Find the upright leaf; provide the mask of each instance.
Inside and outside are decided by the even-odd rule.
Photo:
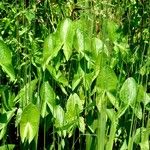
[[[44,62],[43,67],[44,71],[45,69],[45,65],[47,65],[51,59],[52,59],[57,56],[58,53],[61,48],[63,43],[62,42],[59,35],[59,32],[57,32],[52,34],[51,34],[46,38],[44,42],[43,55],[43,64]]]
[[[67,111],[66,114],[66,118],[68,122],[72,120],[73,120],[78,117],[79,113],[81,113],[83,109],[83,102],[75,92],[72,96],[72,93],[67,101],[66,107]]]
[[[106,66],[105,66],[101,68],[99,74],[97,78],[97,88],[99,88],[103,90],[109,91],[114,90],[116,90],[118,80],[117,82],[117,78],[115,73],[110,67]]]
[[[64,54],[66,58],[66,60],[70,60],[69,59],[72,53],[73,40],[74,36],[74,28],[71,20],[67,18],[68,19],[63,20],[60,25],[60,31],[59,29],[60,35],[60,37],[63,44],[63,48]]]
[[[11,52],[10,50],[5,43],[1,40],[0,41],[0,66],[2,66],[2,68],[9,76],[12,81],[15,80],[15,74],[14,69],[12,65],[12,61]]]
[[[20,134],[22,142],[25,142],[23,141],[28,140],[29,142],[30,143],[36,135],[38,133],[39,123],[40,114],[38,109],[35,105],[31,104],[29,104],[23,111],[21,118],[20,125]]]
[[[136,99],[137,93],[136,81],[131,77],[127,79],[123,84],[120,91],[120,96],[119,94],[120,98],[120,99],[124,104],[128,105],[133,104],[135,99]]]
[[[48,82],[49,81],[47,81],[43,83],[40,90],[40,94],[42,102],[41,114],[44,119],[45,115],[46,117],[48,113],[47,110],[47,106],[48,106],[53,114],[54,110],[54,109],[56,105],[56,96],[54,91]]]
[[[39,80],[35,79],[25,85],[19,92],[17,96],[16,96],[14,100],[17,104],[18,100],[22,106],[23,107],[27,105],[27,103],[32,102],[33,102],[33,97],[34,91],[36,87],[36,85],[38,81]]]

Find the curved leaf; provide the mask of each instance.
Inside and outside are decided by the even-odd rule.
[[[134,100],[136,99],[137,93],[136,81],[131,77],[127,79],[123,84],[120,91],[120,95],[119,95],[121,100],[123,103],[128,105],[133,104]]]
[[[38,132],[39,122],[40,114],[38,109],[35,105],[31,104],[29,104],[23,111],[20,123],[20,134],[22,142],[26,141],[25,140],[25,139],[29,141],[29,143],[31,142]]]
[[[13,68],[12,63],[11,51],[10,50],[5,43],[1,40],[0,41],[0,65],[1,65],[3,70],[7,73],[12,81],[15,80],[15,73]]]
[[[44,119],[45,115],[46,117],[48,113],[46,108],[48,105],[52,113],[53,114],[55,106],[56,106],[56,96],[54,91],[48,82],[49,81],[45,82],[44,82],[41,87],[40,91],[40,95],[42,100],[42,103],[41,114]]]
[[[51,34],[46,38],[44,42],[43,55],[43,59],[44,63],[43,66],[43,70],[45,70],[45,65],[47,65],[51,59],[52,59],[57,56],[58,53],[61,48],[63,43],[62,43],[60,39],[59,34],[57,31],[55,34]]]
[[[60,25],[60,32],[59,30],[60,34],[60,37],[63,44],[63,48],[64,54],[66,58],[66,60],[70,60],[69,59],[72,53],[72,49],[74,34],[74,30],[73,25],[71,20],[67,18],[68,19],[63,20]]]

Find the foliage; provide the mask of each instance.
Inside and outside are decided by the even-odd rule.
[[[97,0],[88,0],[84,1],[80,0],[60,1],[51,0],[27,1],[15,1],[3,0],[0,4],[0,34],[0,122],[0,149],[84,149],[96,149],[101,150],[106,149],[110,150],[115,149],[136,149],[149,150],[150,121],[149,117],[150,109],[150,57],[149,26],[148,15],[150,11],[148,6],[149,2],[131,0],[131,2],[124,1],[108,0],[101,1]]]

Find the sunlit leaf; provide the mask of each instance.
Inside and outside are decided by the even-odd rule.
[[[110,67],[106,66],[104,68],[103,66],[100,70],[99,74],[97,78],[97,88],[99,88],[103,90],[109,91],[114,90],[116,90],[117,84],[118,83],[116,74],[115,73]]]
[[[69,59],[72,53],[73,42],[74,34],[74,28],[71,20],[67,18],[68,19],[63,20],[60,25],[60,28],[58,29],[60,33],[60,38],[63,44],[63,51],[66,58],[66,60],[70,60]]]
[[[120,91],[120,95],[118,96],[120,96],[120,100],[125,104],[127,105],[134,104],[135,100],[136,100],[137,92],[137,88],[136,81],[131,77],[127,79],[123,84]]]
[[[68,100],[67,101],[66,107],[67,111],[65,115],[66,115],[66,119],[68,120],[65,120],[70,122],[70,120],[74,120],[77,116],[78,118],[78,115],[82,112],[83,108],[83,102],[75,92],[72,96],[72,94],[70,95]]]
[[[60,39],[59,34],[58,32],[51,34],[46,38],[44,42],[43,55],[43,62],[44,60],[43,68],[45,71],[45,67],[49,62],[50,60],[57,56],[58,53],[61,48],[63,43],[62,42]]]
[[[64,119],[64,111],[61,106],[57,105],[55,108],[54,113],[55,122],[55,126],[59,128],[63,126],[65,120]]]
[[[20,134],[22,142],[25,142],[23,141],[28,140],[29,142],[30,143],[36,135],[38,133],[39,121],[40,114],[38,109],[35,105],[31,104],[29,104],[23,111],[21,118],[20,125]]]
[[[83,117],[79,117],[79,130],[83,133],[85,133],[85,125],[84,118]]]

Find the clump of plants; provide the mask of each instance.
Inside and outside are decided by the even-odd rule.
[[[22,2],[21,4],[16,3],[17,6],[22,6],[9,11],[15,13],[15,18],[10,22],[11,13],[1,19],[4,22],[8,22],[8,26],[4,28],[3,23],[0,27],[3,30],[0,42],[0,111],[0,149],[84,149],[88,150],[95,149],[99,150],[126,149],[134,149],[149,150],[149,144],[150,126],[149,113],[150,109],[149,70],[150,61],[149,54],[148,28],[146,25],[142,39],[131,32],[137,31],[140,35],[143,31],[138,21],[136,29],[133,24],[128,23],[130,34],[124,34],[126,27],[123,21],[118,23],[119,19],[124,18],[121,9],[115,10],[116,6],[121,6],[125,3],[110,2],[106,1],[97,3],[97,1],[87,2],[78,1],[60,2],[50,1],[48,0],[44,2],[41,1],[33,3]],[[132,42],[136,39],[143,41],[144,52],[139,51],[138,46],[141,42]],[[136,7],[137,11],[141,7],[134,1],[129,8],[131,10]],[[2,9],[7,3],[0,3]],[[134,17],[136,13],[131,13],[130,19]],[[9,7],[13,6],[15,5],[10,3]],[[114,13],[109,14],[108,10]],[[46,21],[42,15],[46,16]],[[137,62],[140,58],[141,63]],[[61,12],[58,16],[57,12]],[[49,30],[50,34],[46,34]],[[13,24],[16,25],[14,29]],[[6,41],[3,40],[8,37]],[[115,15],[118,17],[116,20]],[[127,8],[127,14],[129,13]]]

